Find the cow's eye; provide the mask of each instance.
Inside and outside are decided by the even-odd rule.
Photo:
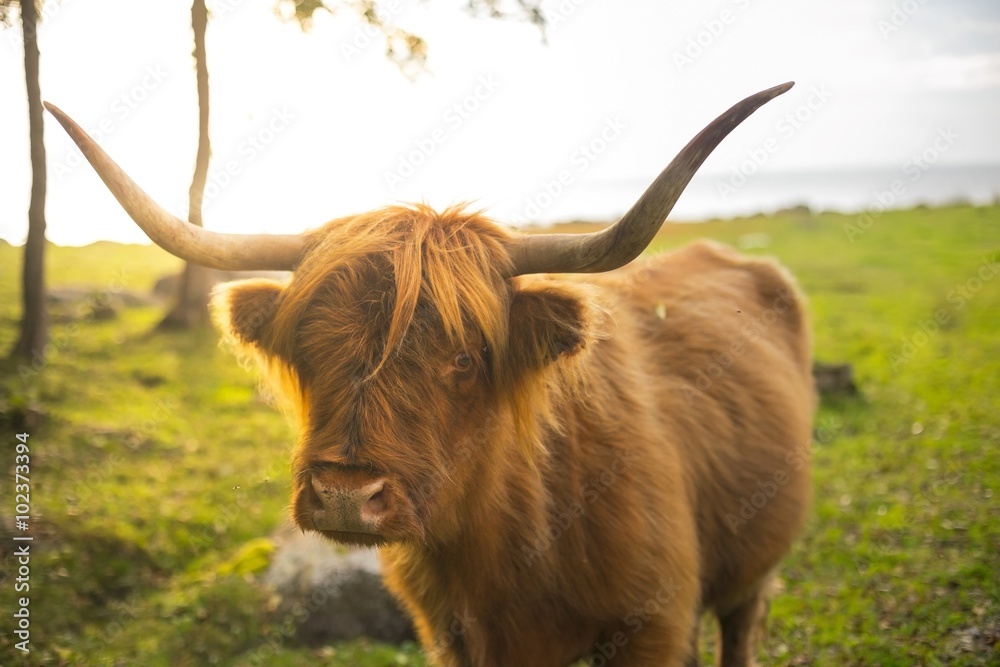
[[[459,372],[465,372],[471,369],[473,365],[473,357],[466,351],[462,351],[455,356],[452,362],[453,368]]]

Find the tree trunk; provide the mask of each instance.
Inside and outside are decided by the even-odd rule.
[[[199,109],[199,137],[194,175],[189,192],[189,205],[188,220],[193,224],[203,227],[202,204],[207,178],[211,151],[209,136],[209,90],[205,40],[208,16],[205,0],[194,0],[191,12],[195,46],[194,52]],[[157,328],[162,329],[188,328],[205,324],[209,321],[208,300],[212,284],[210,271],[203,267],[187,262],[182,275],[175,305],[159,324]]]
[[[11,356],[31,360],[33,364],[40,365],[44,363],[46,346],[48,342],[48,323],[44,275],[46,171],[43,137],[43,112],[39,78],[39,52],[37,38],[38,15],[34,0],[22,0],[20,7],[24,45],[24,57],[29,116],[30,152],[32,179],[28,217],[28,232],[24,252],[23,279],[23,311],[19,338],[11,352]]]

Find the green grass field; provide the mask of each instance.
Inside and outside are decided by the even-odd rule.
[[[798,212],[726,222],[668,226],[655,245],[663,249],[703,235],[731,243],[767,243],[751,252],[777,256],[793,270],[811,301],[817,359],[853,363],[861,395],[824,401],[816,422],[813,517],[784,565],[760,662],[766,665],[999,665],[1000,652],[1000,207],[962,207],[886,213],[861,226],[857,216]],[[217,333],[150,334],[161,310],[151,306],[124,309],[116,320],[98,319],[87,305],[61,308],[53,317],[53,346],[48,363],[34,367],[0,366],[0,433],[4,475],[0,488],[4,539],[0,546],[0,665],[202,665],[353,666],[425,665],[418,647],[377,647],[363,640],[316,650],[283,643],[269,660],[254,664],[252,657],[276,622],[268,617],[269,595],[257,584],[271,552],[267,538],[287,513],[289,453],[294,435],[282,417],[258,397],[253,376],[217,345]],[[121,289],[142,291],[181,263],[155,248],[101,244],[84,248],[49,248],[49,284],[88,287],[97,302]],[[15,649],[12,631],[17,567],[13,552],[15,437],[30,432],[32,527],[30,657]],[[15,338],[19,309],[20,249],[0,244],[0,351],[7,351]]]

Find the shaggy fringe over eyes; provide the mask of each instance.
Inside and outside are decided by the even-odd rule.
[[[394,272],[395,291],[392,319],[379,368],[401,344],[413,320],[420,298],[434,304],[450,342],[461,343],[466,340],[466,321],[479,327],[491,347],[502,350],[506,345],[506,321],[505,274],[509,271],[510,261],[503,243],[507,237],[506,232],[477,214],[465,213],[461,207],[450,208],[438,214],[426,205],[388,207],[355,217],[336,220],[309,234],[310,250],[284,295],[270,331],[278,353],[291,359],[299,322],[328,276],[340,273],[349,281],[353,274],[352,265],[371,255],[383,255]]]
[[[364,273],[359,267],[377,265],[391,267],[393,285],[385,303],[392,312],[384,345],[371,376],[375,376],[404,342],[420,303],[433,304],[450,344],[461,345],[470,339],[468,327],[478,328],[489,347],[496,393],[514,420],[516,438],[530,462],[542,451],[540,427],[560,428],[552,402],[570,386],[578,384],[576,375],[581,365],[567,359],[550,365],[557,368],[515,369],[517,355],[508,351],[509,307],[514,284],[508,278],[511,262],[505,246],[509,232],[479,215],[454,206],[439,213],[424,205],[389,207],[353,217],[339,219],[309,233],[306,257],[278,298],[270,322],[262,330],[260,341],[250,345],[232,333],[230,309],[232,302],[222,289],[216,299],[216,318],[230,341],[246,356],[255,357],[268,382],[287,403],[283,407],[297,416],[300,426],[307,424],[310,380],[295,370],[304,367],[302,352],[307,343],[301,339],[302,324],[311,306],[319,306],[332,285],[357,285]]]

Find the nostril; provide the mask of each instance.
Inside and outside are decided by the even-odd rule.
[[[312,476],[311,481],[311,486],[315,493],[314,500],[321,506],[325,506],[331,494],[331,490],[322,483],[316,476]]]
[[[389,497],[385,487],[385,479],[380,479],[365,487],[362,491],[362,497],[366,498],[363,502],[361,510],[362,515],[372,518],[384,513],[389,508]]]
[[[314,474],[311,478],[311,484],[313,488],[317,493],[317,494],[322,495],[325,487],[323,485]]]
[[[383,487],[370,497],[364,504],[363,509],[363,513],[368,514],[380,514],[388,509],[388,496]]]

